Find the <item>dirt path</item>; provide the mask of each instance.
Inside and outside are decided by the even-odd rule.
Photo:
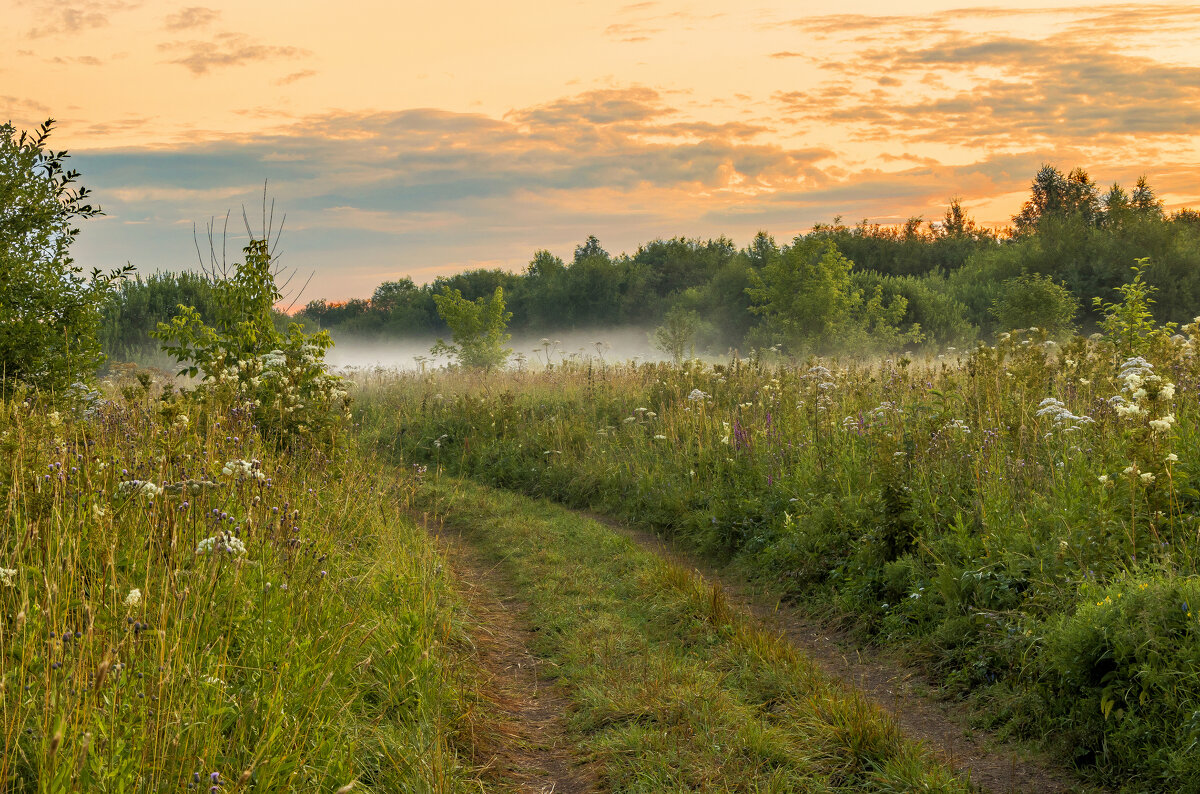
[[[730,603],[745,610],[782,635],[832,677],[864,693],[872,701],[889,713],[907,737],[924,742],[954,768],[969,773],[973,785],[992,794],[1027,792],[1054,794],[1062,792],[1097,792],[1104,791],[1078,781],[1068,771],[1043,758],[1038,758],[997,744],[969,728],[966,712],[956,704],[941,702],[923,694],[933,689],[918,673],[886,658],[864,658],[848,638],[784,605],[755,593],[753,589],[649,532],[633,528],[617,520],[594,513],[582,514],[620,532],[637,544],[684,567],[696,570],[711,584],[720,584]]]
[[[496,705],[501,717],[476,746],[477,760],[506,785],[526,794],[581,794],[600,790],[594,772],[581,760],[567,734],[563,716],[569,702],[543,671],[546,662],[535,657],[528,648],[533,633],[522,616],[522,608],[504,595],[506,588],[500,576],[476,554],[457,532],[428,522],[425,528],[438,539],[477,629],[472,633],[478,662],[488,677],[484,684],[484,695]]]

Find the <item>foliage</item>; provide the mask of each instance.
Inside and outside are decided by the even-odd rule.
[[[211,320],[206,321],[194,307],[183,305],[169,323],[160,323],[153,336],[163,342],[163,350],[184,366],[179,374],[203,377],[205,387],[243,396],[261,428],[286,439],[304,438],[324,444],[335,443],[347,419],[348,397],[340,378],[328,372],[322,358],[332,342],[327,332],[307,334],[294,322],[285,335],[276,328],[273,307],[281,297],[276,285],[267,240],[253,238],[244,249],[244,261],[237,264],[231,277],[212,282]]]
[[[87,202],[91,192],[85,187],[74,187],[80,174],[66,167],[67,152],[46,148],[54,122],[48,119],[32,136],[24,132],[18,135],[11,124],[0,125],[0,390],[7,395],[21,381],[61,397],[75,382],[89,380],[103,359],[98,338],[101,307],[112,293],[115,285],[133,269],[128,266],[103,275],[98,269],[85,278],[81,267],[74,264],[68,249],[80,231],[73,223],[102,214],[100,208]]]
[[[991,230],[977,225],[958,199],[952,199],[941,219],[927,222],[917,216],[895,226],[872,223],[843,224],[839,218],[815,228],[782,250],[764,230],[739,250],[729,239],[657,239],[641,244],[633,254],[611,255],[594,236],[579,245],[568,262],[546,250],[538,250],[523,273],[486,269],[470,270],[418,285],[407,279],[382,283],[372,296],[339,303],[312,300],[296,318],[338,334],[377,338],[446,336],[449,330],[437,312],[435,297],[453,288],[469,301],[488,298],[501,286],[511,318],[507,328],[512,334],[551,335],[553,331],[625,325],[652,332],[676,306],[696,312],[704,322],[695,339],[698,352],[711,354],[769,344],[776,334],[766,316],[755,313],[747,290],[769,265],[777,271],[782,254],[794,247],[831,242],[851,265],[849,294],[858,289],[865,305],[879,288],[883,306],[891,310],[898,295],[908,302],[896,327],[906,333],[918,325],[924,344],[945,347],[1004,332],[993,311],[1005,283],[1026,274],[1046,277],[1086,303],[1077,321],[1084,332],[1096,330],[1102,314],[1090,301],[1123,285],[1130,260],[1146,255],[1155,263],[1144,279],[1158,290],[1153,310],[1155,322],[1187,322],[1200,304],[1200,227],[1195,210],[1180,209],[1168,215],[1144,176],[1128,190],[1115,184],[1102,193],[1083,169],[1066,174],[1046,165],[1031,183],[1030,196],[1013,230]],[[137,307],[138,293],[129,294],[133,308],[119,320],[150,330],[158,319],[144,316]],[[840,349],[860,337],[861,324],[852,324],[845,339],[824,339],[813,349]],[[884,349],[894,342],[867,339],[867,349]]]
[[[147,363],[158,361],[161,355],[159,342],[151,336],[161,322],[167,322],[177,313],[179,305],[191,306],[204,318],[211,317],[216,309],[211,280],[196,272],[167,273],[154,273],[144,279],[140,276],[121,282],[113,299],[107,303],[103,311],[100,338],[103,350],[109,359]]]
[[[1074,329],[1074,319],[1079,310],[1080,302],[1066,287],[1041,274],[1023,274],[1002,283],[991,309],[999,328],[1007,330],[1034,327],[1044,329],[1050,338],[1060,339],[1071,334]]]
[[[751,275],[751,285],[748,289],[753,312],[764,317],[761,335],[768,344],[780,343],[791,353],[826,353],[836,350],[851,350],[894,349],[920,340],[919,328],[901,331],[897,324],[902,321],[907,303],[903,297],[895,296],[885,303],[879,287],[868,297],[855,287],[850,275],[853,264],[842,255],[835,243],[817,238],[799,239],[783,250],[778,257]]]
[[[656,348],[669,355],[676,364],[681,363],[685,357],[695,357],[695,341],[701,325],[699,315],[694,311],[677,305],[667,313],[663,324],[653,331],[652,340]]]
[[[1200,322],[1171,335],[1157,326],[1139,358],[1123,353],[1120,335],[1055,343],[1043,329],[1010,335],[959,356],[862,361],[828,359],[781,367],[734,358],[723,364],[567,366],[480,378],[452,373],[404,376],[364,396],[367,423],[386,427],[401,454],[503,487],[599,511],[654,529],[700,551],[731,559],[784,596],[842,620],[871,642],[903,648],[950,694],[972,696],[982,719],[1012,735],[1039,740],[1107,784],[1137,791],[1186,790],[1200,772],[1193,749],[1196,619],[1172,600],[1193,604],[1192,581],[1200,570],[1200,483],[1194,450],[1200,449]],[[1119,610],[1102,602],[1143,583],[1148,599]]]
[[[1144,272],[1149,264],[1148,258],[1139,258],[1133,268],[1134,279],[1116,289],[1122,299],[1118,302],[1104,302],[1098,297],[1093,299],[1094,306],[1102,312],[1103,318],[1100,324],[1105,333],[1113,340],[1120,352],[1129,356],[1143,354],[1155,336],[1169,336],[1174,329],[1174,324],[1168,324],[1161,329],[1155,327],[1150,307],[1154,302],[1153,295],[1157,288],[1144,282]]]
[[[504,345],[511,337],[504,331],[512,313],[506,312],[502,287],[496,287],[490,299],[479,298],[474,301],[466,300],[457,289],[444,288],[442,294],[434,297],[439,314],[450,329],[453,336],[453,344],[448,344],[439,339],[431,351],[434,355],[452,355],[462,367],[487,370],[503,366],[512,351]]]
[[[108,383],[82,418],[41,411],[22,399],[0,399],[0,487],[10,494],[9,531],[0,534],[0,681],[4,702],[0,749],[0,791],[329,791],[479,791],[484,788],[462,757],[480,709],[471,660],[458,652],[467,643],[451,582],[430,539],[405,513],[409,491],[378,480],[380,463],[354,449],[334,460],[316,449],[286,450],[257,434],[254,416],[239,402],[205,389],[181,395],[142,372]]]

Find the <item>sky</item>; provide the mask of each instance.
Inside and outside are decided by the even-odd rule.
[[[1200,205],[1200,4],[1172,2],[1107,4],[1025,2],[980,7],[933,0],[828,2],[535,0],[418,2],[277,0],[0,0],[0,119],[27,130],[49,117],[58,120],[51,147],[66,150],[107,215],[85,222],[73,252],[81,265],[108,268],[132,262],[141,273],[196,268],[196,229],[204,249],[206,224],[231,212],[227,246],[232,261],[245,241],[243,208],[254,229],[261,228],[264,183],[274,203],[283,263],[308,284],[297,300],[367,298],[380,282],[408,277],[419,283],[468,268],[497,267],[520,271],[542,247],[566,258],[591,233],[614,255],[656,238],[728,236],[741,247],[762,229],[783,241],[834,218],[891,223],[916,215],[935,220],[956,196],[980,223],[1003,224],[1018,211],[1039,166],[1084,167],[1102,186],[1146,176],[1170,208]]]

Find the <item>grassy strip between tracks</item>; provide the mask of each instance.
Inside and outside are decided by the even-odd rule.
[[[699,576],[652,555],[598,523],[551,504],[445,477],[422,486],[417,501],[463,535],[512,584],[514,597],[527,606],[527,620],[538,629],[534,650],[556,665],[573,705],[568,721],[570,729],[615,791],[707,790],[712,791],[965,791],[967,786],[899,733],[892,721],[858,695],[829,680],[783,640],[764,631],[727,605],[721,591],[709,588]]]

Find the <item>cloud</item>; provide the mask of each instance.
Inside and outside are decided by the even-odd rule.
[[[77,153],[77,165],[107,211],[124,219],[151,219],[149,224],[106,226],[81,238],[80,261],[99,263],[122,257],[157,266],[190,264],[190,224],[242,204],[255,207],[263,178],[286,207],[295,265],[322,268],[314,288],[327,297],[369,294],[379,268],[428,267],[448,262],[503,261],[522,266],[535,248],[560,244],[569,250],[592,230],[607,230],[616,245],[635,245],[654,236],[701,232],[692,225],[712,202],[740,201],[769,191],[828,184],[821,166],[833,153],[821,148],[792,149],[756,141],[760,127],[741,123],[714,123],[679,117],[653,89],[638,87],[583,93],[534,107],[514,110],[504,118],[426,108],[387,112],[325,114],[289,122],[270,135],[234,136],[182,145]],[[361,261],[362,270],[327,269],[330,261]]]
[[[76,64],[86,66],[102,66],[104,61],[94,56],[55,56],[48,61],[60,65],[69,65]]]
[[[317,72],[311,69],[307,69],[291,73],[274,81],[275,85],[281,86],[290,84],[309,77],[315,76]]]
[[[833,35],[866,37],[864,46],[851,50],[850,56],[824,65],[838,77],[802,91],[779,91],[774,98],[794,120],[836,125],[858,140],[1022,148],[1050,143],[1082,147],[1191,136],[1200,122],[1200,67],[1157,59],[1153,50],[1115,48],[1107,36],[1081,35],[1093,27],[1153,37],[1167,30],[1193,30],[1200,19],[1200,8],[1156,5],[1111,5],[1087,9],[1015,9],[977,8],[926,16],[865,17],[838,15],[795,21],[796,26]],[[972,20],[1017,16],[1044,18],[1036,35],[1018,36],[1008,31],[967,31],[951,27]]]
[[[195,28],[204,26],[216,20],[221,15],[218,10],[200,6],[191,6],[167,15],[165,19],[164,26],[167,30],[176,31]]]
[[[138,3],[121,0],[63,0],[58,2],[36,4],[37,14],[41,24],[29,30],[27,34],[29,38],[40,38],[54,35],[69,34],[107,26],[113,14],[137,7]]]
[[[617,122],[641,122],[670,113],[672,109],[664,105],[658,92],[648,87],[634,87],[625,89],[606,89],[589,91],[574,97],[560,99],[540,106],[510,112],[507,117],[521,123],[544,126],[574,125],[583,122],[602,125]]]
[[[17,129],[30,128],[52,116],[51,110],[48,106],[35,100],[7,95],[0,95],[0,124],[11,121]]]
[[[225,32],[217,35],[213,41],[202,41],[198,40],[166,42],[158,45],[160,51],[179,56],[166,62],[183,66],[196,75],[204,74],[215,68],[241,66],[256,62],[307,57],[312,53],[299,47],[261,44],[240,33]]]

